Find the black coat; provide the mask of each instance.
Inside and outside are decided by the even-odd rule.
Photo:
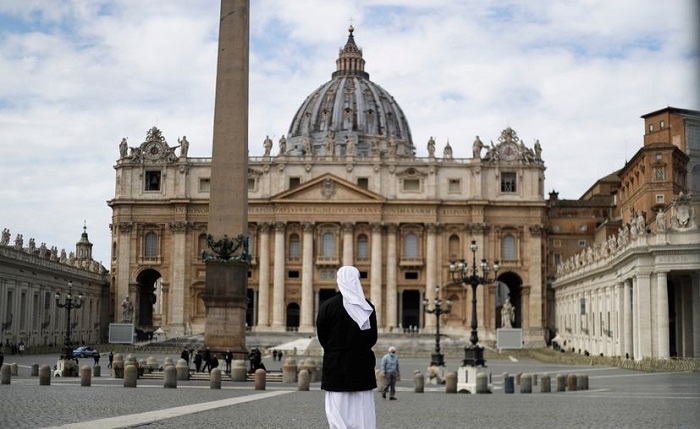
[[[370,329],[364,331],[359,329],[357,323],[353,321],[344,308],[341,294],[337,293],[334,297],[327,300],[319,308],[316,324],[319,341],[324,349],[322,381],[321,388],[328,391],[364,391],[376,388],[375,366],[376,360],[372,348],[377,342],[377,326],[376,311],[370,315]]]

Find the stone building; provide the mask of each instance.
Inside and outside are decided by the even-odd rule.
[[[71,338],[73,342],[91,344],[106,340],[108,326],[109,288],[107,271],[100,263],[92,259],[92,246],[85,228],[73,251],[59,250],[53,246],[49,247],[44,243],[37,245],[33,237],[26,242],[22,234],[17,234],[13,241],[9,229],[4,229],[0,241],[0,319],[2,326],[0,341],[5,345],[24,343],[26,347],[63,345],[66,332],[66,310],[58,307],[55,294],[60,294],[62,303],[71,283],[74,296],[81,294],[84,298],[82,306],[71,311]]]
[[[476,137],[471,158],[455,159],[448,141],[438,153],[434,139],[427,141],[428,157],[417,157],[408,121],[394,97],[370,79],[351,27],[347,43],[341,48],[330,80],[311,92],[292,119],[289,131],[275,144],[268,138],[263,142],[264,156],[249,158],[248,180],[250,253],[247,324],[251,330],[313,332],[318,304],[334,293],[336,268],[351,264],[359,268],[366,294],[376,306],[380,331],[394,332],[410,328],[434,330],[435,318],[423,316],[422,298],[434,299],[436,285],[442,286],[441,295],[454,301],[452,312],[442,320],[448,331],[467,334],[470,319],[470,291],[453,283],[448,272],[450,259],[465,258],[471,267],[470,241],[477,241],[476,259],[500,260],[499,281],[506,285],[517,314],[514,326],[523,328],[526,345],[541,345],[545,342],[544,235],[544,163],[539,142],[528,148],[513,129],[505,128],[489,146]],[[135,324],[144,330],[160,327],[170,336],[202,332],[205,318],[204,294],[205,267],[201,255],[206,245],[211,159],[187,157],[189,143],[185,137],[178,139],[180,151],[169,145],[161,131],[153,127],[139,146],[129,148],[123,140],[116,168],[116,192],[109,204],[113,211],[111,276],[112,320],[119,314],[119,303],[128,295],[135,304]],[[500,321],[498,287],[494,284],[477,289],[480,339],[493,340]]]
[[[591,207],[591,192],[577,202],[555,202],[550,197],[548,224],[549,254],[556,256],[556,240],[563,241],[554,229],[573,222],[581,225],[579,235],[589,231],[589,236],[568,234],[567,238],[579,239],[580,248],[570,247],[562,251],[549,264],[554,295],[550,297],[551,321],[564,347],[596,354],[627,356],[639,359],[647,357],[700,357],[700,231],[697,225],[698,194],[700,187],[700,112],[669,107],[643,116],[645,120],[644,145],[621,170],[607,178],[608,188],[600,187],[613,198],[602,198],[602,207]],[[576,207],[574,216],[562,208]],[[607,202],[612,202],[614,207],[606,212]],[[585,225],[586,215],[594,225]]]

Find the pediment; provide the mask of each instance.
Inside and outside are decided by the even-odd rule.
[[[365,202],[370,203],[374,202],[379,203],[385,201],[384,197],[329,173],[326,173],[294,188],[278,194],[272,197],[272,201],[280,202],[301,201],[340,202]]]

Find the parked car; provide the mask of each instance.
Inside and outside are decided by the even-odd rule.
[[[92,357],[96,354],[99,354],[97,350],[92,347],[88,346],[82,346],[73,350],[73,357],[76,358],[85,358]]]

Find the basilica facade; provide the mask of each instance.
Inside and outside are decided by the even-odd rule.
[[[488,146],[479,138],[458,144],[472,146],[471,158],[454,158],[450,143],[426,142],[428,157],[417,157],[408,121],[396,100],[382,87],[371,81],[351,28],[346,44],[340,50],[331,79],[309,94],[293,117],[288,131],[277,143],[265,138],[263,156],[250,157],[248,171],[249,268],[247,325],[250,330],[313,332],[318,304],[335,293],[337,267],[354,264],[359,270],[366,295],[376,306],[380,332],[435,331],[436,318],[424,316],[423,299],[451,299],[452,313],[442,316],[441,329],[454,334],[467,334],[471,318],[471,290],[453,280],[449,272],[450,261],[465,259],[471,272],[473,261],[499,262],[496,282],[477,288],[479,338],[493,341],[500,325],[500,308],[507,296],[515,307],[514,327],[522,328],[526,346],[542,346],[546,340],[545,239],[544,165],[538,140],[528,147],[511,127],[494,133]],[[201,256],[206,247],[211,159],[188,157],[189,142],[184,136],[171,145],[160,130],[153,127],[140,145],[129,147],[123,139],[116,165],[116,194],[108,203],[112,209],[111,320],[120,319],[120,303],[128,296],[135,306],[134,323],[143,330],[162,328],[169,337],[203,331],[205,320],[204,292],[206,268]],[[478,247],[474,254],[471,249],[472,240]]]

